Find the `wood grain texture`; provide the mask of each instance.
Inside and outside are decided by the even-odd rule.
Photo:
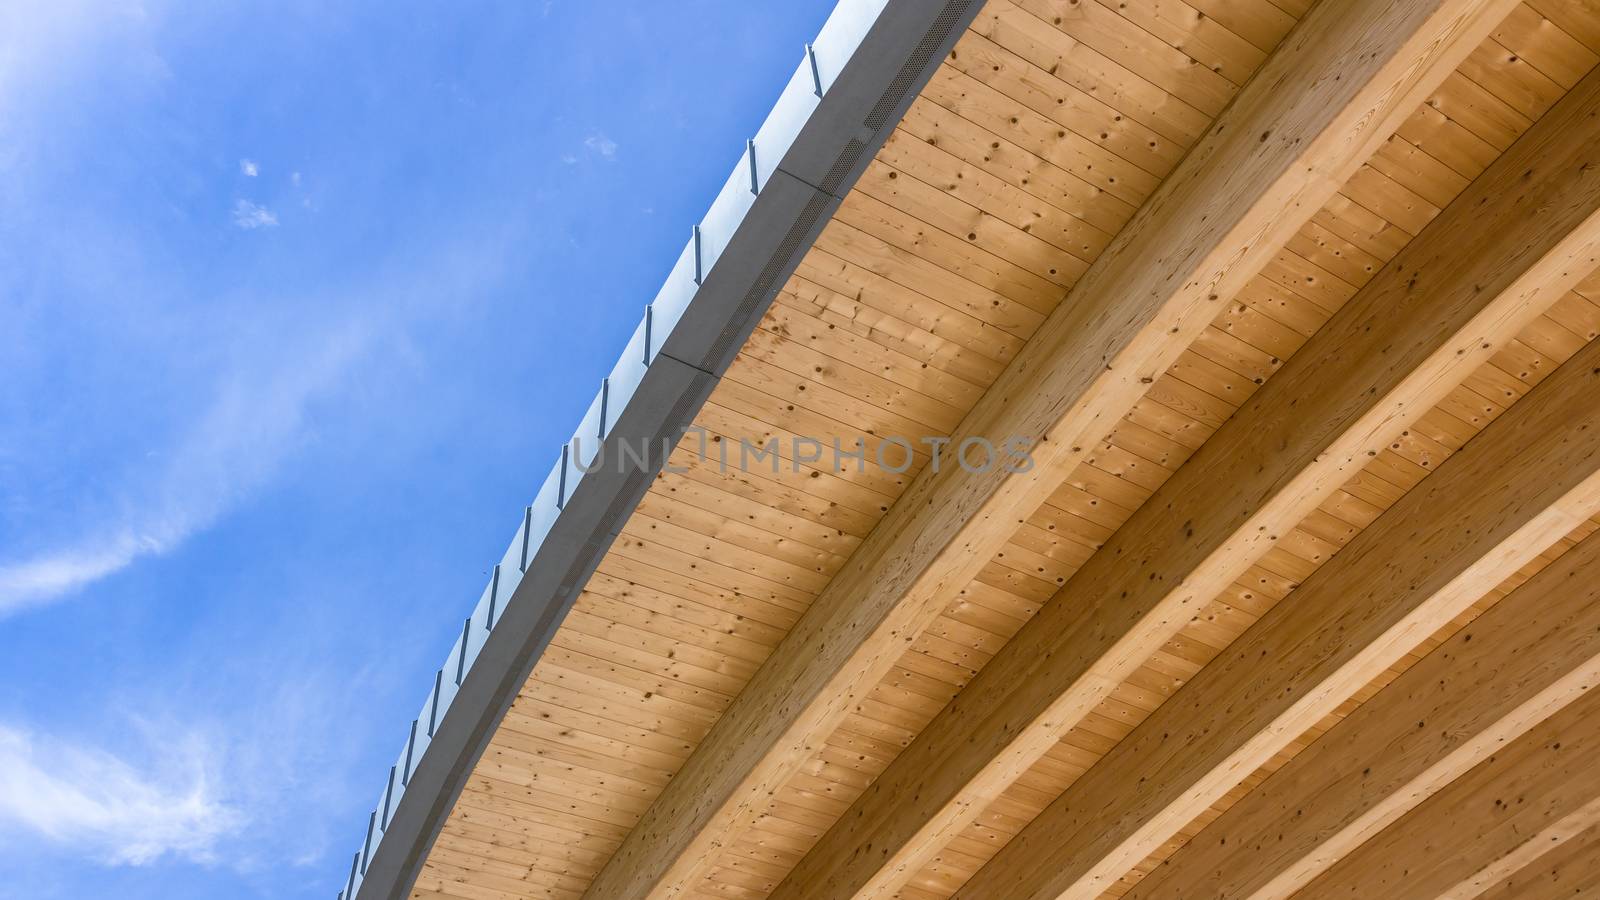
[[[673,455],[674,468],[651,485],[503,721],[445,826],[415,896],[438,900],[578,898],[811,605],[931,462],[927,451],[911,452],[905,472],[796,459],[795,438],[864,440],[871,453],[897,430],[942,435],[957,427],[1157,189],[1311,6],[1309,0],[1099,0],[1082,12],[1072,2],[989,0],[787,283]],[[893,649],[883,677],[857,685],[852,705],[763,800],[750,828],[711,852],[682,895],[717,900],[763,900],[778,886],[932,721],[1093,557],[1112,547],[1137,510],[1199,458],[1222,426],[1315,347],[1311,340],[1494,160],[1600,59],[1600,8],[1587,0],[1527,0],[1497,25],[1235,295],[1218,300],[1210,320],[1100,439],[1083,441],[1083,456],[967,582],[947,588],[949,599],[916,638]],[[1295,601],[1296,589],[1440,465],[1600,332],[1600,279],[1587,279],[1510,337],[1496,333],[1497,351],[1398,435],[1214,596],[1200,600],[1175,633],[946,843],[899,890],[904,900],[945,900],[1037,815],[1274,606]],[[1395,678],[1598,526],[1589,522],[1491,590],[1181,829],[1107,891],[1118,896]],[[725,468],[716,458],[747,440],[779,447],[772,465]],[[1443,283],[1423,264],[1418,285]]]
[[[1190,620],[1199,610],[1385,447],[1600,262],[1600,76],[1590,76],[1353,298],[1142,507],[875,782],[773,896],[796,898],[879,891],[945,844]]]
[[[819,742],[922,631],[1083,456],[1087,442],[1120,418],[1215,314],[1217,300],[1242,286],[1479,42],[1514,3],[1455,0],[1400,5],[1363,0],[1320,8],[1285,43],[1083,277],[967,417],[957,435],[1039,438],[1033,470],[1024,474],[924,471],[817,598],[777,651],[728,708],[592,884],[587,896],[622,900],[674,893],[703,871],[715,848],[728,845],[753,821],[769,794],[811,756]],[[1221,107],[1212,83],[1188,73],[1180,80],[1152,68],[1145,76],[1201,105]],[[1083,28],[1122,28],[1104,8]]]
[[[1600,691],[1592,691],[1505,747],[1349,855],[1294,896],[1301,899],[1402,896],[1444,900],[1471,900],[1567,843],[1580,840],[1600,821],[1600,768],[1593,764],[1600,751]]]
[[[1600,548],[1600,534],[1583,540],[1368,700],[1221,816],[1126,896],[1140,900],[1197,896],[1259,899],[1287,897],[1407,812],[1600,683]]]
[[[1600,382],[1600,344],[1589,344],[1407,494],[1297,589],[1293,603],[1277,605],[1059,797],[958,893],[957,897],[1093,897],[1192,819],[1478,598],[1487,584],[1495,584],[1527,563],[1600,508],[1600,408],[1592,400]]]
[[[1600,895],[1600,825],[1585,833],[1561,844],[1480,894],[1480,900],[1585,900]]]

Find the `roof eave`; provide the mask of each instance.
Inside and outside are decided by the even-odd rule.
[[[834,210],[982,5],[980,0],[841,0],[812,45],[807,45],[795,73],[691,238],[571,441],[559,455],[429,691],[376,807],[364,842],[357,850],[340,900],[394,899],[408,894],[432,845],[495,730],[586,581],[705,400]],[[643,468],[606,466],[583,473],[597,448],[613,461],[623,446],[652,449]]]

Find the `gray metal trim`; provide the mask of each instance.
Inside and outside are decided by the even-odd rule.
[[[441,717],[431,744],[416,765],[406,792],[394,809],[355,899],[407,896],[426,854],[490,738],[599,559],[652,480],[650,472],[636,471],[630,477],[584,478],[530,563],[528,575],[518,586],[467,674],[447,713]],[[611,444],[649,440],[654,448],[674,445],[715,383],[709,375],[667,359],[659,364],[659,374],[647,381],[612,430]],[[657,452],[649,461],[657,469],[661,461]]]
[[[439,672],[424,705],[432,734],[420,734],[414,721],[403,754],[409,776],[396,797],[393,767],[380,806],[378,835],[368,834],[339,900],[400,900],[409,894],[428,852],[495,730],[587,579],[723,373],[855,180],[979,9],[982,0],[842,0],[815,43],[806,45],[794,78],[745,154],[705,220],[694,227],[690,245],[638,328],[643,360],[626,353],[578,430],[585,447],[597,432],[607,460],[621,459],[620,446],[652,448],[644,466],[627,469],[611,464],[586,473],[577,441],[562,446],[558,466],[525,514],[504,563],[518,571],[497,572],[447,660],[457,673],[454,685]],[[636,376],[632,391],[611,382]],[[471,627],[485,605],[484,630]]]
[[[744,224],[732,237],[712,268],[703,278],[696,296],[678,324],[662,343],[658,356],[669,358],[720,377],[821,228],[840,202],[780,169],[772,173],[748,213]]]

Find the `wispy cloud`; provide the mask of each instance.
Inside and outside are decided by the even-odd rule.
[[[164,748],[163,761],[154,768],[141,768],[104,749],[42,736],[0,725],[0,829],[25,831],[52,842],[63,844],[108,863],[141,865],[169,856],[203,862],[213,861],[217,842],[243,827],[244,816],[216,796],[213,753],[205,743],[191,738],[173,741]]]
[[[278,219],[272,211],[249,200],[239,199],[233,209],[233,219],[236,226],[245,229],[255,229],[265,227],[275,227],[278,223]]]
[[[330,651],[341,644],[328,636],[312,636],[299,643],[240,644],[226,658],[183,661],[155,684],[145,678],[105,683],[93,708],[80,710],[91,731],[57,731],[21,715],[0,718],[0,872],[25,859],[52,856],[79,866],[134,867],[173,861],[229,871],[250,879],[276,880],[290,867],[324,868],[331,854],[344,854],[352,837],[326,814],[330,808],[353,808],[376,799],[368,762],[360,749],[374,737],[349,719],[350,696],[372,689],[373,668],[331,666]],[[273,678],[251,681],[248,672],[272,671]],[[348,739],[328,740],[336,732]]]
[[[609,160],[614,158],[619,148],[617,143],[599,132],[587,137],[584,143],[586,148],[603,158]]]
[[[137,79],[166,76],[165,65],[153,51],[149,33],[149,14],[144,3],[105,3],[92,0],[54,0],[48,3],[0,3],[0,120],[14,129],[25,112],[22,107],[47,102],[53,84],[90,69],[117,65],[121,76]]]
[[[111,528],[91,532],[82,540],[28,559],[0,562],[0,615],[43,602],[110,575],[143,557],[166,553],[214,521],[261,486],[305,437],[305,422],[309,406],[337,383],[372,342],[369,327],[358,324],[326,331],[318,346],[288,348],[283,356],[294,364],[264,371],[235,372],[219,385],[209,407],[151,473],[150,483],[124,506],[137,512],[115,522]]]
[[[161,552],[170,546],[157,536],[125,533],[105,538],[105,543],[95,546],[85,544],[63,548],[45,555],[0,567],[0,614],[61,594],[104,577],[125,567],[141,556]]]
[[[259,166],[255,161],[248,159],[240,159],[239,164],[241,173],[247,177],[257,177],[259,174]]]

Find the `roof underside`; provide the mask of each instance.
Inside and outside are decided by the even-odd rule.
[[[1384,2],[1282,0],[987,0],[805,253],[580,591],[478,759],[425,856],[409,895],[417,900],[906,897],[1600,896],[1600,774],[1578,763],[1600,746],[1600,699],[1584,693],[1600,668],[1595,557],[1600,416],[1600,277],[1594,276],[1600,164],[1600,7],[1580,0],[1417,2],[1376,27]],[[1029,473],[931,471],[926,436],[1044,437]],[[803,439],[868,447],[862,467],[794,457]],[[722,467],[718,449],[775,440],[782,462]],[[916,446],[904,473],[872,464],[882,442],[899,435]],[[1381,30],[1370,45],[1326,47],[1366,26]],[[1329,52],[1349,58],[1342,79],[1318,77]],[[1364,114],[1371,95],[1406,107]]]

